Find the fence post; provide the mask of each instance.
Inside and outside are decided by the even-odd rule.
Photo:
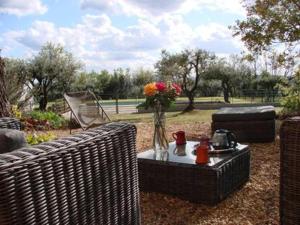
[[[119,114],[119,110],[118,101],[118,97],[116,97],[116,114]]]

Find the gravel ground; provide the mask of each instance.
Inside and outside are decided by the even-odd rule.
[[[261,225],[268,225],[279,224],[279,141],[277,137],[275,142],[266,144],[250,144],[251,154],[251,173],[249,182],[242,188],[214,207],[191,203],[177,198],[166,195],[153,193],[145,193],[141,192],[141,202],[142,224],[149,225],[221,225],[250,225],[254,224]],[[190,140],[197,138],[202,134],[210,135],[210,123],[200,122],[196,123],[176,124],[167,124],[167,128],[169,140],[172,141],[171,133],[180,130],[186,131],[187,139]],[[152,123],[137,123],[138,132],[137,137],[137,148],[139,152],[151,148],[153,128]],[[58,137],[70,135],[68,130],[59,130],[55,132]],[[82,130],[78,129],[71,133],[75,133]]]

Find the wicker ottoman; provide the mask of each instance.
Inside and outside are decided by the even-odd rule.
[[[138,154],[139,187],[141,191],[148,192],[157,192],[171,195],[193,202],[214,205],[220,202],[242,186],[248,181],[250,170],[250,152],[247,145],[238,145],[236,152],[221,154],[211,154],[209,158],[210,163],[203,165],[197,165],[195,162],[196,156],[193,154],[194,146],[197,142],[188,141],[183,150],[183,154],[177,155],[173,152],[176,147],[175,142],[170,143],[168,151],[169,155],[168,161],[154,160],[154,150],[149,150]]]
[[[237,137],[237,142],[270,142],[274,141],[275,135],[275,110],[273,106],[262,106],[258,107],[228,107],[222,108],[218,111],[212,115],[212,124],[211,126],[213,134],[216,129],[226,129],[232,131]]]

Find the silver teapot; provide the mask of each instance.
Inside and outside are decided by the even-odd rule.
[[[237,145],[237,140],[235,135],[230,131],[223,129],[218,129],[220,130],[216,130],[212,138],[212,144],[213,148],[217,150],[220,149],[226,149],[235,148]]]

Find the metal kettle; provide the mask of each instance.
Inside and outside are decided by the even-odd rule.
[[[212,138],[212,145],[214,148],[215,149],[224,149],[235,148],[237,144],[236,136],[230,131],[223,129],[218,129],[220,130],[216,130]]]

